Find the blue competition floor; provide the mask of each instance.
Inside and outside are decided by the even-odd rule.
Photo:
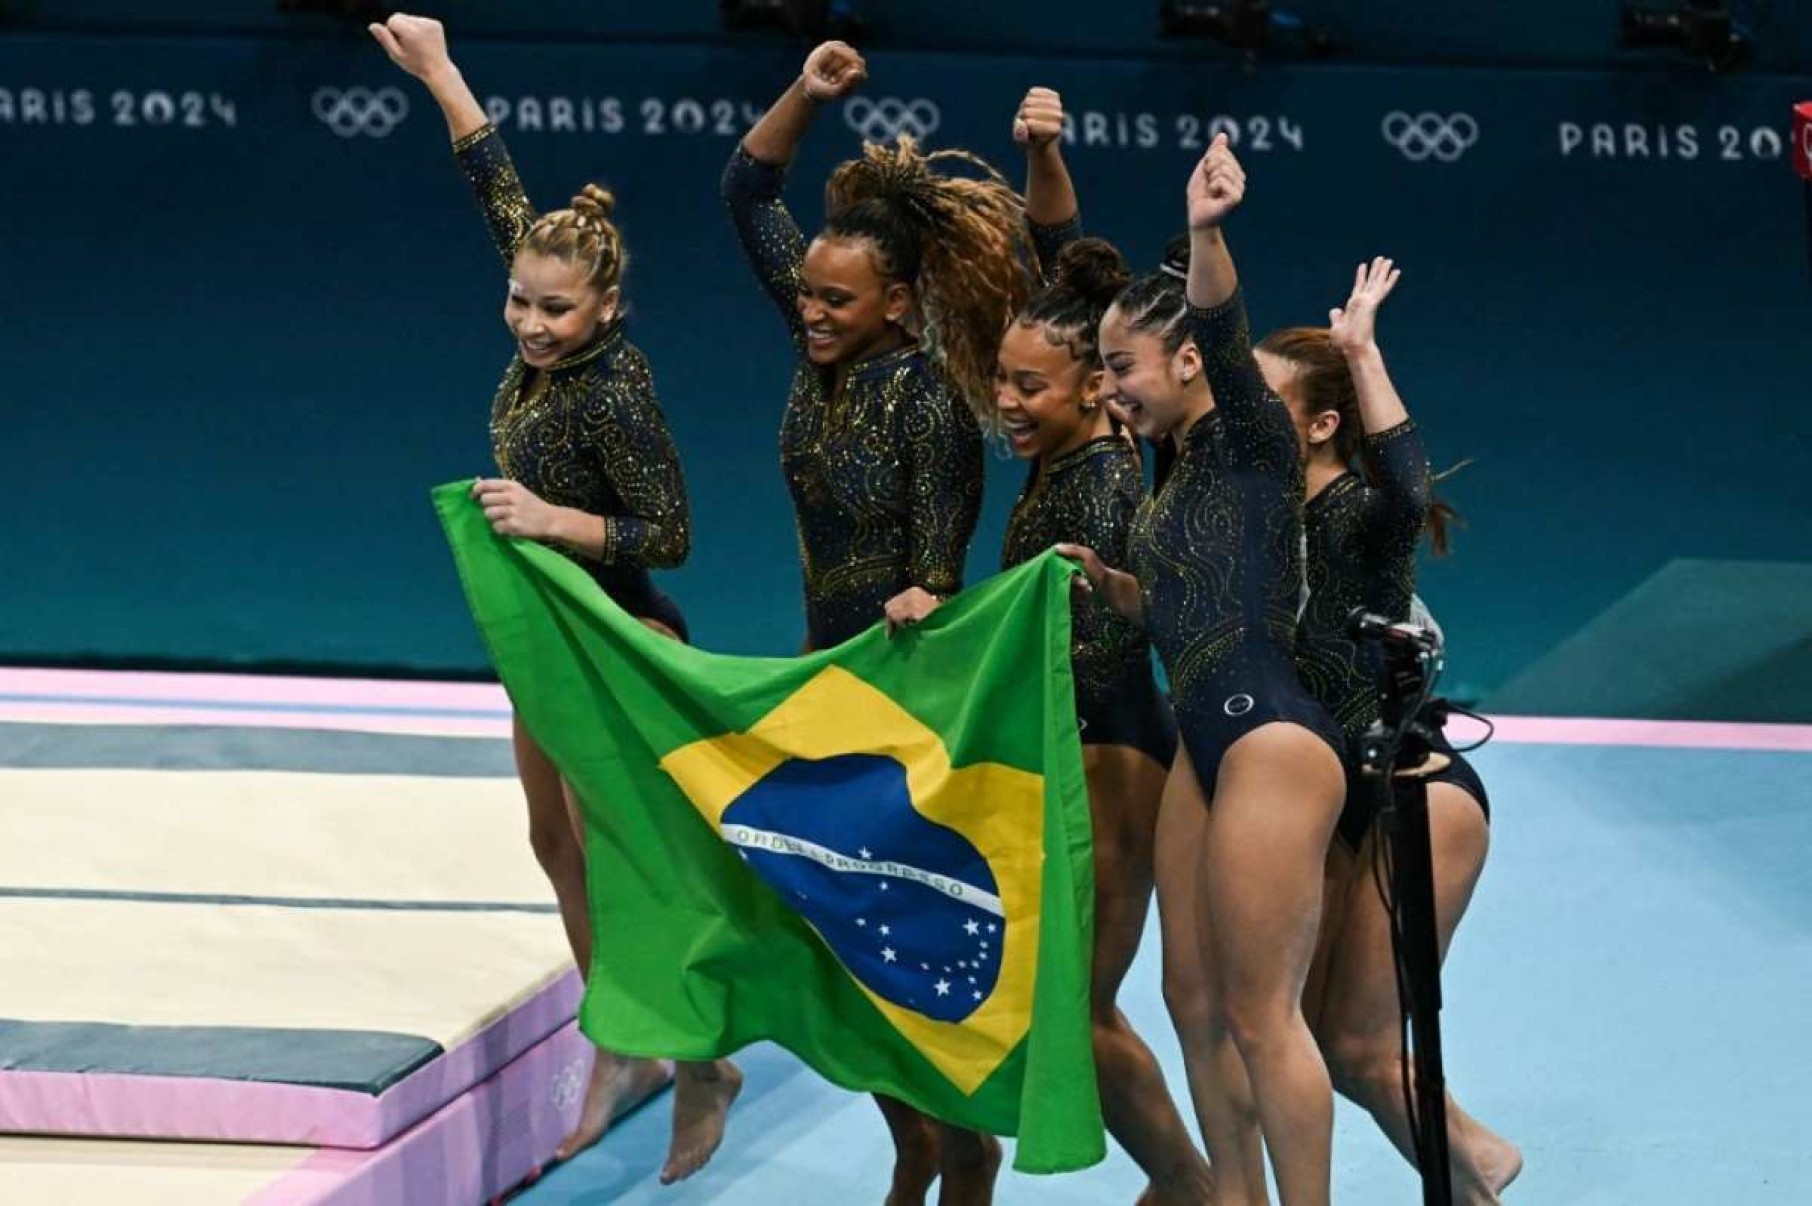
[[[1812,1202],[1812,1042],[1812,754],[1691,749],[1497,744],[1474,755],[1497,807],[1493,856],[1447,968],[1445,1030],[1450,1085],[1469,1111],[1523,1147],[1528,1165],[1505,1201],[1578,1206],[1756,1206]],[[827,1086],[784,1051],[762,1046],[741,1057],[748,1083],[717,1161],[688,1184],[661,1188],[655,1179],[667,1142],[668,1098],[658,1099],[577,1160],[552,1171],[516,1199],[525,1206],[590,1206],[605,1202],[825,1204],[879,1203],[885,1191],[891,1148],[872,1104]],[[1415,1177],[1358,1111],[1342,1105],[1336,1129],[1335,1200],[1394,1206],[1418,1200]],[[1117,1150],[1096,1170],[1054,1179],[1003,1174],[1000,1203],[1131,1203],[1143,1185],[1136,1168]],[[1122,1002],[1162,1058],[1174,1091],[1182,1089],[1181,1065],[1160,1004],[1155,924]]]

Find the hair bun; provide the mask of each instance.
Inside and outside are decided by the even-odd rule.
[[[1167,243],[1158,270],[1165,275],[1181,280],[1187,280],[1191,254],[1191,236],[1186,233],[1172,237]]]
[[[1066,244],[1059,253],[1052,267],[1051,284],[1073,290],[1091,303],[1105,308],[1132,279],[1126,260],[1112,244],[1101,238],[1085,237]]]
[[[596,184],[587,184],[579,195],[572,199],[571,208],[579,217],[600,223],[608,222],[614,210],[615,200],[613,193],[608,189]]]

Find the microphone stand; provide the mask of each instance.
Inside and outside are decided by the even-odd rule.
[[[1421,706],[1430,694],[1430,648],[1384,640],[1384,699],[1381,717],[1362,738],[1362,781],[1375,802],[1389,856],[1392,937],[1406,1037],[1405,1090],[1422,1182],[1424,1206],[1453,1206],[1439,1012],[1441,1008],[1440,963],[1425,779],[1450,763],[1445,755],[1430,752],[1430,732],[1420,717]],[[1408,1070],[1413,1062],[1413,1092]]]

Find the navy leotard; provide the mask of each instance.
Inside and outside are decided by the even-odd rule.
[[[1077,543],[1093,549],[1109,564],[1123,564],[1130,527],[1145,494],[1138,454],[1119,436],[1098,437],[1042,467],[1035,463],[1008,522],[1002,557],[1003,569],[1019,565],[1058,543]],[[1137,749],[1168,768],[1177,745],[1174,718],[1155,681],[1145,634],[1091,595],[1072,607],[1072,663],[1080,736],[1084,744],[1123,745]]]
[[[1319,736],[1339,755],[1344,745],[1338,728],[1297,677],[1292,655],[1301,590],[1302,474],[1293,427],[1283,402],[1265,386],[1252,352],[1243,297],[1237,290],[1224,304],[1208,310],[1192,308],[1188,319],[1203,360],[1216,407],[1187,429],[1175,464],[1160,489],[1141,508],[1130,537],[1128,562],[1141,587],[1148,631],[1169,675],[1180,734],[1204,789],[1212,794],[1222,758],[1233,742],[1263,724],[1280,721],[1298,724]]]

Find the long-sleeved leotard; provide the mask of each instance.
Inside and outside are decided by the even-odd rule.
[[[812,364],[806,356],[804,328],[796,306],[806,241],[781,199],[784,169],[755,159],[739,146],[727,166],[721,185],[738,236],[757,277],[788,323],[798,360],[780,432],[781,461],[794,507],[802,561],[809,640],[815,649],[841,643],[879,621],[886,601],[913,585],[942,597],[961,589],[966,551],[978,518],[982,483],[982,441],[973,416],[936,364],[916,344],[849,366],[839,394],[830,368]]]
[[[1145,493],[1138,457],[1121,437],[1107,436],[1094,439],[1043,467],[1033,464],[1027,484],[1010,516],[1003,548],[1003,569],[1019,565],[1058,543],[1077,543],[1093,549],[1110,564],[1123,564],[1131,526]],[[1082,742],[1133,746],[1168,768],[1175,751],[1175,723],[1154,679],[1147,640],[1143,632],[1092,596],[1072,606],[1072,667]]]
[[[1289,721],[1309,729],[1343,754],[1339,730],[1297,678],[1292,656],[1301,590],[1302,474],[1294,431],[1284,404],[1265,386],[1252,353],[1243,297],[1239,292],[1212,310],[1191,309],[1191,330],[1201,354],[1216,407],[1187,430],[1174,467],[1157,493],[1142,507],[1131,535],[1128,563],[1140,584],[1148,630],[1169,674],[1180,733],[1203,788],[1212,794],[1221,759],[1238,737],[1268,722]]]
[[[691,538],[689,503],[676,449],[657,399],[648,361],[627,338],[620,319],[581,351],[539,372],[514,357],[494,395],[490,426],[492,449],[499,470],[549,503],[603,517],[605,532],[603,555],[597,559],[570,549],[560,550],[585,569],[618,604],[635,616],[657,620],[684,635],[685,623],[675,604],[653,584],[648,569],[679,566],[689,554]],[[536,217],[499,134],[489,125],[454,143],[455,158],[470,183],[498,251],[508,266]]]
[[[1046,283],[1050,282],[1058,255],[1067,244],[1078,240],[1084,236],[1084,229],[1079,213],[1060,223],[1048,225],[1027,221],[1027,228],[1038,263],[1038,269]]]
[[[1298,624],[1295,657],[1304,684],[1320,700],[1350,740],[1357,740],[1379,715],[1382,665],[1378,644],[1352,638],[1347,619],[1356,608],[1396,620],[1407,619],[1416,579],[1416,547],[1426,520],[1430,494],[1429,464],[1413,421],[1365,438],[1377,470],[1371,482],[1351,471],[1334,480],[1303,508],[1308,598]]]
[[[1334,480],[1304,507],[1307,598],[1298,626],[1295,656],[1300,677],[1340,727],[1346,741],[1349,791],[1337,830],[1343,842],[1356,850],[1375,816],[1373,796],[1358,776],[1361,737],[1381,714],[1383,664],[1377,643],[1353,639],[1348,619],[1357,608],[1398,621],[1409,618],[1416,580],[1416,551],[1431,500],[1432,473],[1413,419],[1366,437],[1371,479],[1350,472]],[[1476,771],[1442,739],[1442,751],[1450,760],[1448,767],[1430,778],[1430,782],[1451,782],[1467,791],[1489,812],[1488,798]]]

